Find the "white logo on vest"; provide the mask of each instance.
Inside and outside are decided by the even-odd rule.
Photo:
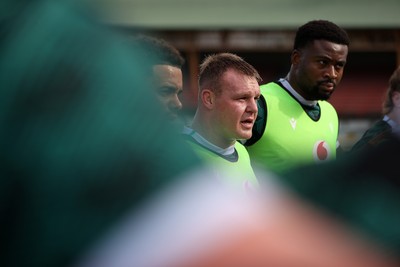
[[[291,118],[290,121],[289,121],[293,129],[294,130],[295,130],[297,122],[294,118]]]

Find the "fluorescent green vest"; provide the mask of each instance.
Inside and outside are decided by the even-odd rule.
[[[266,101],[267,111],[267,121],[263,135],[256,143],[251,146],[247,147],[253,164],[276,172],[280,172],[287,169],[298,165],[325,161],[336,158],[336,146],[338,134],[338,117],[336,112],[332,105],[326,101],[318,101],[321,109],[320,117],[318,121],[313,121],[307,114],[299,102],[295,99],[285,90],[275,83],[270,83],[261,86],[261,92]]]
[[[197,155],[206,162],[212,164],[218,168],[221,172],[221,177],[229,178],[228,182],[233,184],[237,186],[241,186],[246,189],[257,188],[259,185],[258,181],[251,165],[250,158],[248,153],[245,147],[240,143],[236,141],[235,148],[238,154],[238,160],[233,162],[224,158],[212,151],[202,146],[195,141],[188,139],[187,141],[191,146],[194,150]]]

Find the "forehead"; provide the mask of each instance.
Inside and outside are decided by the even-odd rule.
[[[318,56],[318,55],[322,56],[326,55],[331,56],[335,56],[340,57],[344,59],[346,59],[348,52],[348,46],[343,44],[339,44],[325,40],[314,40],[314,41],[307,45],[304,49],[306,53]]]
[[[179,68],[174,66],[168,65],[154,65],[153,67],[153,71],[155,79],[160,82],[167,81],[182,81],[182,70]]]
[[[259,85],[257,80],[255,77],[249,76],[235,70],[231,69],[227,71],[223,74],[222,81],[222,86],[225,87],[225,91],[233,93],[240,92],[245,92],[250,90],[255,91],[259,90]]]

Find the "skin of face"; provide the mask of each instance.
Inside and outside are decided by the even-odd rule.
[[[168,116],[171,120],[175,120],[178,116],[178,112],[182,109],[182,104],[179,97],[183,90],[183,79],[182,70],[177,67],[169,65],[154,65],[153,67],[154,79],[156,95],[166,112]]]
[[[400,92],[396,91],[393,91],[392,96],[393,107],[391,111],[387,114],[386,114],[388,117],[399,125],[400,125]]]
[[[211,91],[210,93],[212,108],[212,117],[214,121],[214,143],[221,147],[225,148],[232,145],[239,139],[249,139],[252,135],[252,130],[258,111],[256,103],[260,96],[260,89],[257,80],[253,77],[248,76],[229,69],[222,77],[220,93],[216,94]]]
[[[336,44],[325,40],[316,40],[303,48],[293,51],[291,56],[292,66],[289,76],[289,82],[297,92],[307,100],[328,100],[336,88],[336,87],[341,81],[348,54],[348,46],[340,44]]]

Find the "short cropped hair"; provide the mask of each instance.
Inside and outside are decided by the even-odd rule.
[[[335,43],[350,46],[350,40],[346,31],[334,23],[326,20],[312,20],[303,25],[299,27],[296,33],[293,49],[303,48],[307,45],[315,40],[324,40]]]
[[[209,88],[218,94],[220,91],[221,85],[220,87],[221,78],[227,70],[234,70],[240,73],[248,76],[253,77],[260,83],[262,79],[258,72],[252,65],[247,62],[241,57],[235,54],[231,53],[219,53],[217,54],[208,55],[203,61],[200,66],[200,69],[198,83],[200,91],[204,88]]]
[[[153,65],[169,65],[180,68],[184,65],[185,61],[179,50],[165,40],[164,39],[142,34],[140,34],[133,37],[134,44],[139,46],[142,51],[146,54],[145,58],[149,59]]]

